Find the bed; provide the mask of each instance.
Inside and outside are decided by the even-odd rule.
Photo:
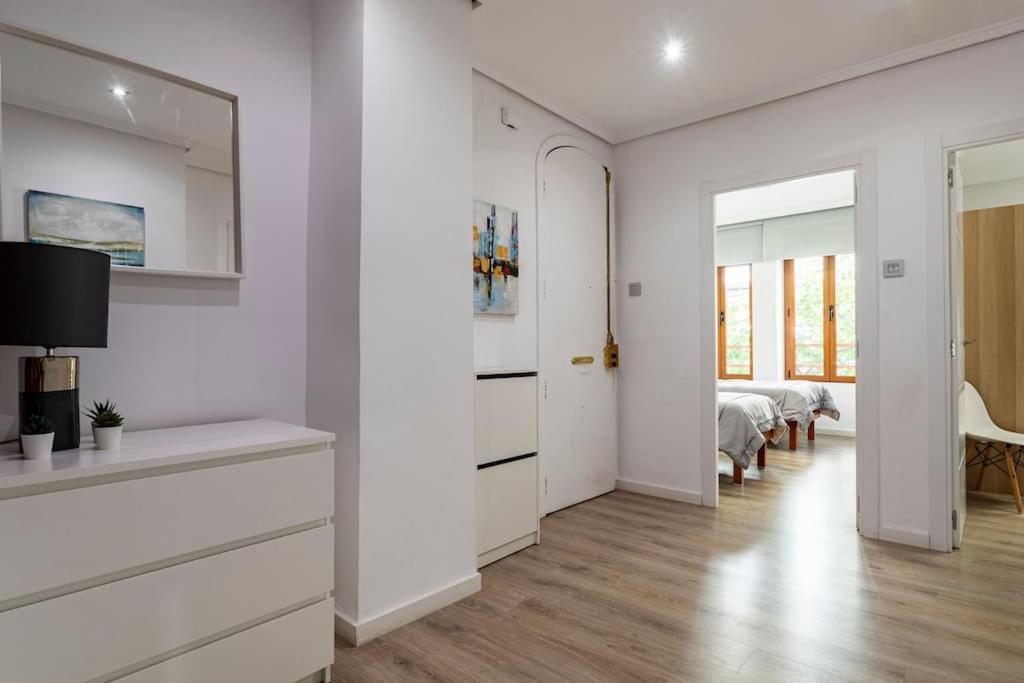
[[[806,430],[808,440],[814,440],[814,422],[821,414],[838,421],[840,414],[827,387],[821,383],[806,381],[720,380],[718,386],[720,391],[748,393],[768,397],[776,403],[789,429],[789,450],[795,450],[797,446],[797,429]]]
[[[743,483],[743,473],[756,453],[758,467],[765,467],[765,448],[767,441],[776,444],[788,433],[788,427],[776,403],[768,397],[752,394],[719,391],[718,396],[718,417],[719,449],[733,460],[733,483]]]

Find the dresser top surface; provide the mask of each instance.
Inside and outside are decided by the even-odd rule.
[[[5,446],[0,452],[0,492],[10,489],[97,476],[105,476],[172,465],[179,465],[294,448],[325,446],[336,438],[330,433],[270,420],[259,419],[124,433],[120,451],[101,451],[96,449],[91,439],[84,439],[80,448],[53,453],[50,459],[26,460],[17,451],[17,443]]]

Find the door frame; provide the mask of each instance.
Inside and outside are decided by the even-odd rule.
[[[1024,137],[1024,117],[982,126],[930,135],[926,143],[926,221],[926,253],[928,265],[928,338],[936,342],[929,345],[927,356],[930,377],[939,378],[939,386],[928,392],[929,432],[929,547],[934,550],[948,552],[953,550],[952,515],[954,508],[953,469],[957,412],[950,345],[955,342],[952,327],[952,287],[950,241],[952,237],[948,184],[946,174],[951,154],[964,149],[1017,139]]]
[[[831,172],[851,169],[857,171],[855,212],[856,220],[855,246],[857,258],[856,316],[857,320],[858,362],[856,397],[856,469],[858,502],[857,525],[861,534],[870,538],[879,537],[879,405],[878,296],[879,262],[877,218],[876,150],[868,149],[856,153],[824,159],[792,163],[735,177],[701,183],[699,189],[699,235],[701,298],[700,310],[701,368],[700,378],[701,410],[701,496],[703,506],[714,507],[718,505],[717,354],[717,326],[715,322],[715,255],[714,196],[721,193]]]
[[[613,331],[618,339],[616,292],[617,276],[617,236],[615,214],[615,186],[616,180],[613,166],[611,149],[573,135],[560,134],[551,136],[544,140],[538,149],[535,171],[535,202],[537,278],[536,296],[537,302],[536,364],[538,372],[537,390],[538,458],[538,514],[541,519],[546,516],[547,498],[545,480],[546,475],[544,451],[541,429],[545,379],[541,365],[542,354],[544,294],[543,289],[544,275],[541,266],[541,253],[544,248],[544,221],[543,206],[545,161],[551,152],[564,147],[576,148],[591,157],[599,164],[612,170],[611,187],[611,271],[612,293],[611,302]],[[620,452],[618,421],[618,370],[616,370],[615,380],[616,390],[616,447],[617,459]]]

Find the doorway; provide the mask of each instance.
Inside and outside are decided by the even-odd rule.
[[[730,192],[770,186],[838,172],[851,172],[854,180],[854,200],[852,207],[854,226],[852,267],[854,271],[854,341],[855,373],[853,434],[855,438],[852,471],[847,474],[855,483],[850,505],[855,507],[856,530],[868,538],[888,537],[879,529],[878,394],[878,285],[879,272],[875,207],[875,156],[871,151],[825,160],[797,163],[725,180],[703,183],[700,188],[701,248],[702,270],[701,355],[703,359],[701,377],[701,503],[710,507],[719,505],[718,416],[718,349],[720,313],[717,292],[717,264],[716,247],[718,226],[731,224],[728,219],[716,214],[716,197]],[[783,336],[772,353],[783,373],[797,364],[796,374],[810,374],[806,354],[797,349],[795,354],[786,352],[787,342]],[[847,364],[840,359],[822,360],[814,368],[819,376]],[[824,348],[849,342],[837,342],[836,334],[826,332],[815,341]],[[836,262],[822,259],[819,271],[824,281],[829,268],[835,273]],[[828,316],[829,284],[823,284],[820,292],[823,309]],[[807,279],[805,264],[791,265],[793,277]],[[777,291],[785,299],[786,267],[783,263]],[[756,373],[757,357],[766,350],[754,337],[752,348]],[[797,442],[806,442],[806,431],[798,425]],[[812,213],[816,207],[803,208],[802,213]],[[819,257],[841,255],[820,253]],[[823,423],[818,423],[816,437]]]
[[[849,520],[853,520],[856,440],[856,170],[847,169],[720,193],[714,196],[717,309],[718,459],[720,485],[743,486],[773,480],[772,496],[799,495],[800,488],[827,487],[848,499]]]
[[[1008,139],[947,150],[949,201],[951,384],[953,395],[952,510],[952,547],[960,548],[969,534],[968,522],[974,510],[986,520],[1024,515],[1019,472],[1024,459],[1024,334],[1024,139]]]
[[[538,210],[539,284],[539,402],[538,427],[543,515],[614,490],[617,472],[617,421],[616,370],[605,366],[604,350],[612,328],[613,314],[609,285],[614,241],[610,219],[610,180],[605,165],[578,145],[555,145],[543,151],[539,164]]]

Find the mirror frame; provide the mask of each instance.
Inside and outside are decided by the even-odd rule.
[[[230,105],[232,114],[232,168],[235,261],[236,267],[234,272],[171,270],[129,266],[111,265],[112,272],[162,276],[238,280],[245,278],[244,242],[242,225],[239,139],[238,96],[222,90],[126,59],[69,42],[62,39],[9,24],[0,22],[0,32],[27,39],[160,79],[225,100]],[[2,159],[2,146],[0,146],[0,182],[3,176]]]

